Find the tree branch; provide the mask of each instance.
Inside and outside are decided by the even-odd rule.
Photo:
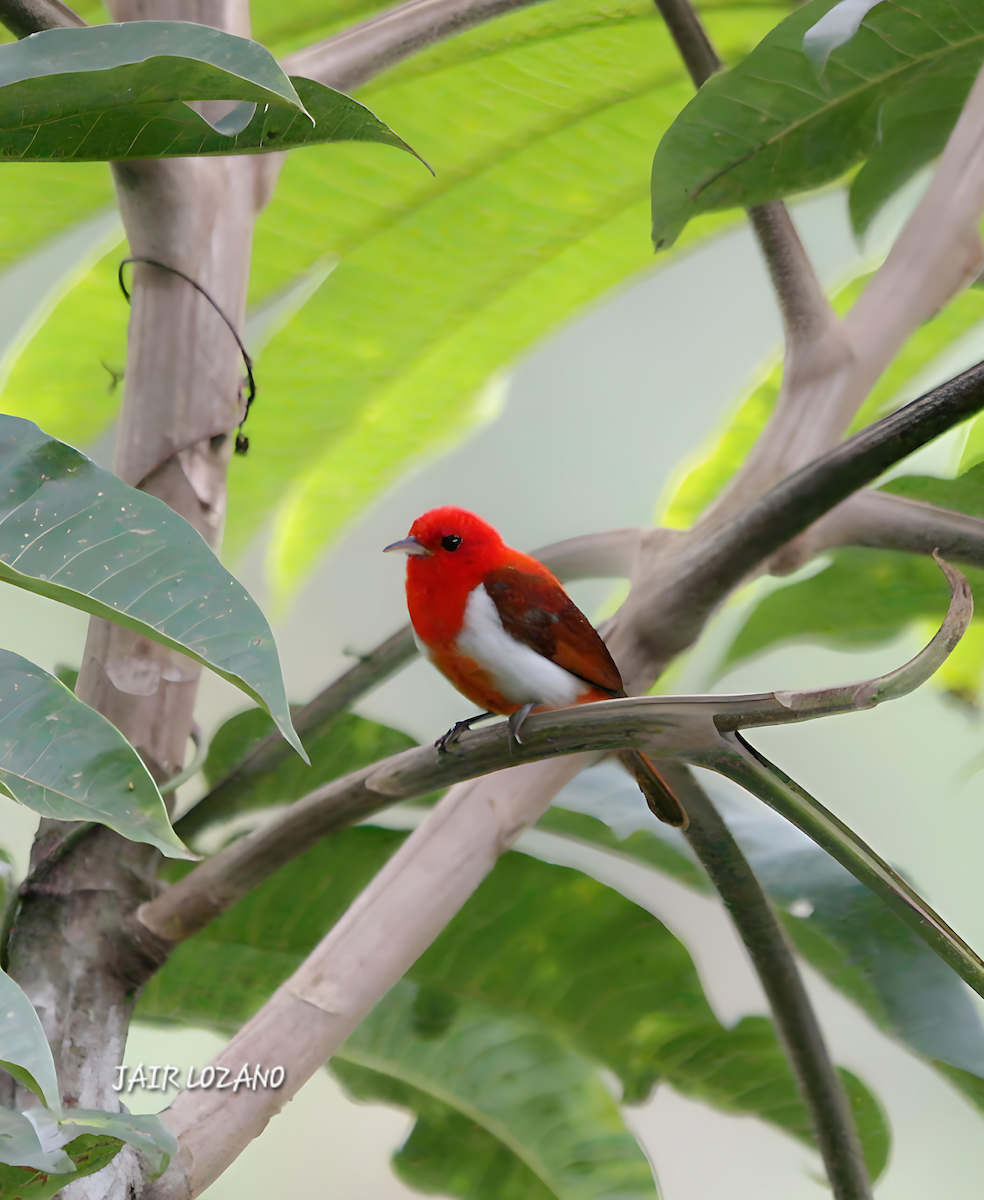
[[[945,558],[984,569],[984,519],[939,507],[933,504],[883,491],[864,489],[851,496],[819,520],[808,533],[808,547],[811,557],[825,549],[839,546],[852,545],[929,554],[938,549]]]
[[[399,979],[470,896],[500,855],[550,805],[542,769],[529,758],[629,741],[661,757],[684,758],[734,776],[744,771],[758,794],[770,785],[798,824],[831,848],[830,852],[856,872],[983,995],[984,964],[871,849],[802,792],[787,803],[792,785],[778,772],[771,785],[761,783],[762,766],[750,773],[735,733],[719,733],[714,716],[742,705],[758,715],[770,700],[778,720],[802,719],[786,699],[768,695],[745,697],[654,697],[611,701],[532,716],[517,757],[527,764],[452,789],[409,837],[297,971],[274,994],[256,1016],[239,1030],[213,1064],[237,1069],[245,1061],[278,1061],[287,1069],[281,1091],[182,1091],[163,1117],[179,1139],[179,1154],[163,1177],[144,1192],[145,1200],[189,1200],[205,1189],[343,1042],[372,1005]],[[396,797],[416,788],[430,788],[440,772],[492,768],[508,758],[508,742],[501,727],[463,737],[461,756],[439,756],[431,746],[412,750],[360,775],[360,786]],[[140,909],[138,915],[166,929],[168,898],[182,885]],[[583,767],[583,756],[574,752],[566,762],[547,764],[552,785]],[[245,838],[186,876],[202,880],[222,857],[232,862]]]
[[[55,28],[71,28],[84,27],[88,24],[61,0],[0,0],[0,22],[18,38],[23,38],[37,32]]]
[[[406,626],[364,657],[293,716],[294,727],[301,736],[322,737],[340,715],[373,688],[407,664],[417,653],[410,626]],[[538,549],[532,553],[564,581],[583,578],[629,577],[642,540],[680,536],[676,531],[629,528],[579,536]],[[175,826],[182,839],[192,838],[206,826],[236,813],[244,798],[268,780],[282,761],[294,753],[279,733],[273,732],[255,746],[230,774],[201,799]]]
[[[812,1119],[817,1141],[836,1200],[870,1200],[871,1189],[858,1136],[843,1083],[832,1063],[788,940],[768,898],[723,820],[688,768],[678,763],[666,762],[660,766],[690,816],[687,839],[719,893],[745,945],[767,996],[780,1039]]]
[[[870,483],[894,463],[984,407],[984,366],[982,362],[847,440],[778,485],[728,524],[706,531],[698,525],[670,557],[644,564],[625,603],[607,625],[606,640],[619,666],[632,664],[622,672],[628,692],[645,690],[673,657],[692,644],[713,608],[756,567],[860,487]]]
[[[756,695],[628,698],[531,715],[524,727],[524,744],[511,747],[503,724],[464,735],[460,754],[440,754],[432,745],[413,748],[323,786],[284,810],[273,821],[234,841],[138,910],[133,928],[139,939],[145,932],[172,944],[190,936],[323,836],[351,824],[398,800],[405,800],[514,765],[529,764],[560,755],[616,750],[635,745],[659,756],[701,756],[717,745],[719,732],[790,723],[863,709],[912,692],[936,671],[959,640],[973,615],[973,603],[965,577],[940,561],[951,588],[951,602],[939,633],[909,663],[878,679],[815,691],[765,693]]]
[[[709,77],[722,69],[723,64],[712,44],[693,6],[686,0],[654,0],[657,7],[675,43],[696,88],[700,88]]]
[[[382,71],[428,45],[469,29],[500,14],[535,3],[541,0],[409,0],[404,4],[354,26],[289,56],[281,65],[287,73],[307,77],[339,90],[350,91],[364,84]]]

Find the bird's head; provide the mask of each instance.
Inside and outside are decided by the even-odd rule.
[[[487,563],[501,553],[504,545],[501,537],[493,527],[473,512],[454,506],[443,506],[428,511],[414,521],[408,537],[385,547],[384,552],[402,550],[410,556],[413,563],[435,572],[474,570],[485,567]]]

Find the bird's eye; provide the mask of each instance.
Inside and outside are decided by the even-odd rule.
[[[442,538],[441,544],[444,549],[448,551],[454,551],[461,545],[462,539],[460,536],[454,535],[449,535]]]

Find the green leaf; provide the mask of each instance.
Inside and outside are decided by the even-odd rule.
[[[307,734],[302,741],[310,760],[310,768],[295,759],[282,762],[271,768],[249,774],[232,791],[192,810],[182,818],[182,833],[190,838],[209,824],[249,811],[289,804],[328,782],[384,758],[415,746],[414,740],[401,732],[350,713],[344,713],[317,735]],[[273,731],[273,722],[261,709],[251,709],[233,716],[217,731],[210,744],[203,771],[210,789],[226,777],[256,743]]]
[[[716,776],[702,772],[702,781],[774,904],[800,954],[834,986],[862,1008],[876,1024],[945,1074],[976,1081],[984,1098],[984,1028],[965,986],[945,963],[869,889],[798,829],[744,792],[729,787]],[[633,782],[623,772],[603,763],[586,771],[559,794],[554,804],[574,804],[581,814],[595,813],[607,836],[596,840],[584,826],[577,837],[615,851],[646,865],[659,864],[653,852],[637,853],[648,842],[662,844],[665,853],[688,862],[692,853],[683,835],[655,820]],[[881,1159],[878,1108],[847,1080],[848,1090],[857,1096],[856,1119],[870,1130],[866,1144],[869,1165]],[[713,1042],[717,1034],[711,1029],[683,1035],[676,1045],[701,1047],[701,1037]],[[673,876],[689,886],[686,871],[672,870]],[[703,1087],[697,1074],[690,1085],[699,1095]],[[716,1103],[725,1108],[730,1104],[725,1093]],[[712,1068],[717,1050],[705,1056]]]
[[[481,391],[493,373],[582,306],[651,263],[646,244],[646,148],[692,93],[675,48],[654,11],[635,1],[610,8],[563,1],[509,16],[452,42],[439,56],[398,70],[368,91],[373,107],[433,162],[439,178],[426,182],[405,163],[340,147],[289,158],[273,201],[256,226],[253,298],[267,297],[331,254],[341,263],[260,355],[265,398],[251,413],[251,437],[264,459],[263,471],[231,467],[229,547],[238,551],[275,504],[279,506],[270,562],[274,580],[284,592],[298,582],[325,544],[416,457],[456,443],[494,410],[495,396]],[[707,14],[722,52],[736,58],[783,10],[748,9]],[[731,218],[714,218],[699,231],[705,235]],[[277,413],[291,413],[291,437]]]
[[[29,421],[0,414],[0,579],[120,624],[194,658],[242,690],[270,712],[284,737],[304,756],[290,720],[274,639],[263,614],[232,576],[224,570],[198,533],[162,501],[129,487],[76,450],[47,436]]]
[[[722,1055],[732,1046],[731,1033],[717,1026],[688,953],[660,922],[612,890],[577,872],[509,852],[406,976],[421,989],[411,1018],[419,1038],[441,1038],[453,1024],[460,1005],[479,1003],[562,1042],[584,1057],[609,1069],[622,1080],[626,1103],[642,1102],[665,1071],[662,1046],[692,1030],[720,1030]],[[199,1023],[228,1030],[249,1017],[300,963],[404,839],[393,831],[366,826],[347,830],[315,846],[194,937],[177,947],[161,971],[150,981],[138,1005],[137,1018]],[[728,1104],[742,1105],[741,1092],[768,1098],[768,1110],[760,1113],[797,1137],[807,1137],[808,1122],[790,1073],[779,1079],[772,1051],[760,1061],[745,1048],[748,1073]],[[682,1070],[675,1080],[684,1092],[690,1086]],[[184,871],[183,863],[169,866],[172,879]],[[760,1112],[752,1097],[744,1110]],[[736,1037],[736,1054],[745,1043]]]
[[[19,655],[0,649],[0,784],[9,797],[48,818],[74,821],[94,819],[130,839],[154,845],[169,857],[195,858],[173,831],[160,793],[142,758],[111,722],[77,698],[62,682]]]
[[[661,1047],[660,1055],[666,1081],[679,1090],[723,1110],[741,1114],[754,1112],[812,1145],[814,1140],[808,1114],[790,1085],[793,1075],[770,1021],[760,1017],[745,1017],[730,1032],[715,1026],[691,1029],[672,1038]],[[841,1068],[840,1074],[848,1095],[872,1182],[876,1181],[887,1164],[891,1139],[885,1116],[872,1094],[855,1076]]]
[[[832,52],[820,77],[802,46],[805,34],[833,6],[830,0],[812,0],[783,21],[737,68],[708,80],[661,141],[653,165],[653,235],[657,248],[671,245],[692,216],[737,206],[747,207],[830,183],[867,157],[871,166],[860,173],[855,218],[864,222],[895,188],[941,149],[984,58],[984,15],[977,5],[946,0],[915,0],[905,5],[880,3],[869,12],[855,36]],[[910,135],[913,114],[919,119]]]
[[[410,1187],[420,1192],[471,1200],[478,1195],[484,1200],[553,1200],[554,1195],[517,1154],[480,1124],[432,1095],[391,1076],[336,1058],[328,1066],[351,1096],[359,1100],[382,1102],[414,1112],[416,1123],[391,1160],[395,1173]]]
[[[23,1167],[46,1174],[57,1173],[72,1179],[72,1160],[56,1145],[53,1149],[43,1150],[37,1129],[25,1114],[0,1107],[0,1164],[7,1167]],[[55,1118],[45,1109],[34,1109],[31,1116],[42,1115],[45,1125],[53,1125]]]
[[[157,1114],[110,1113],[97,1110],[70,1109],[65,1111],[58,1123],[63,1137],[71,1137],[76,1133],[121,1140],[139,1149],[149,1161],[152,1179],[162,1175],[178,1148],[176,1137]]]
[[[38,137],[31,127],[6,132],[0,123],[0,138],[7,136],[6,155],[24,161],[124,161],[134,159],[224,155],[268,152],[343,141],[374,141],[417,154],[364,105],[315,81],[294,77],[290,82],[304,101],[305,111],[270,105],[250,106],[249,121],[230,129],[233,114],[214,126],[179,100],[166,104],[136,104],[116,107],[113,121],[100,121],[99,111],[53,121],[45,128],[46,138]]]
[[[15,1198],[19,1200],[49,1200],[70,1183],[99,1171],[109,1164],[125,1143],[118,1138],[85,1134],[73,1139],[64,1149],[64,1153],[75,1167],[74,1173],[59,1174],[34,1168],[10,1166],[0,1163],[0,1196]],[[0,1158],[5,1152],[0,1147]]]
[[[384,1092],[415,1109],[422,1095],[446,1111],[450,1109],[501,1143],[497,1175],[514,1181],[519,1171],[501,1160],[514,1155],[543,1185],[539,1191],[558,1200],[641,1199],[656,1194],[651,1168],[592,1064],[548,1033],[487,1005],[466,1001],[459,1005],[449,1023],[436,1035],[421,1037],[414,1014],[418,988],[404,980],[380,1001],[336,1055],[333,1068],[342,1080],[367,1094]],[[485,1164],[470,1162],[467,1145],[448,1145],[422,1168],[432,1176],[442,1174],[457,1195],[490,1194],[478,1170]],[[389,1089],[379,1076],[387,1077],[398,1087]],[[466,1190],[468,1177],[478,1190]],[[431,1106],[423,1104],[425,1122]],[[349,1063],[363,1069],[352,1073]]]
[[[59,1092],[53,1057],[36,1011],[27,996],[11,977],[0,969],[0,1065],[25,1086],[37,1095],[43,1104],[56,1109],[59,1103]],[[4,1151],[0,1148],[0,1160],[4,1159]]]
[[[7,158],[100,158],[93,150],[107,136],[113,146],[146,145],[144,126],[183,101],[233,100],[305,112],[292,85],[269,52],[256,43],[201,24],[178,21],[138,21],[98,27],[51,29],[0,47],[0,156]]]
[[[978,353],[974,331],[984,319],[984,294],[974,288],[961,294],[913,334],[873,388],[848,429],[851,434],[917,397],[920,393],[976,361]],[[723,429],[714,433],[698,459],[661,504],[660,522],[675,528],[688,528],[717,496],[746,457],[774,409],[782,379],[782,366],[778,362],[738,405],[725,421]],[[832,304],[839,317],[847,313],[869,282],[870,274],[857,278],[832,297]],[[967,335],[973,341],[960,342]]]

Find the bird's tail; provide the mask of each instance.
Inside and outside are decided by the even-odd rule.
[[[679,799],[648,756],[636,750],[626,750],[619,753],[618,758],[636,780],[651,810],[661,821],[684,830],[688,829],[689,819]]]

